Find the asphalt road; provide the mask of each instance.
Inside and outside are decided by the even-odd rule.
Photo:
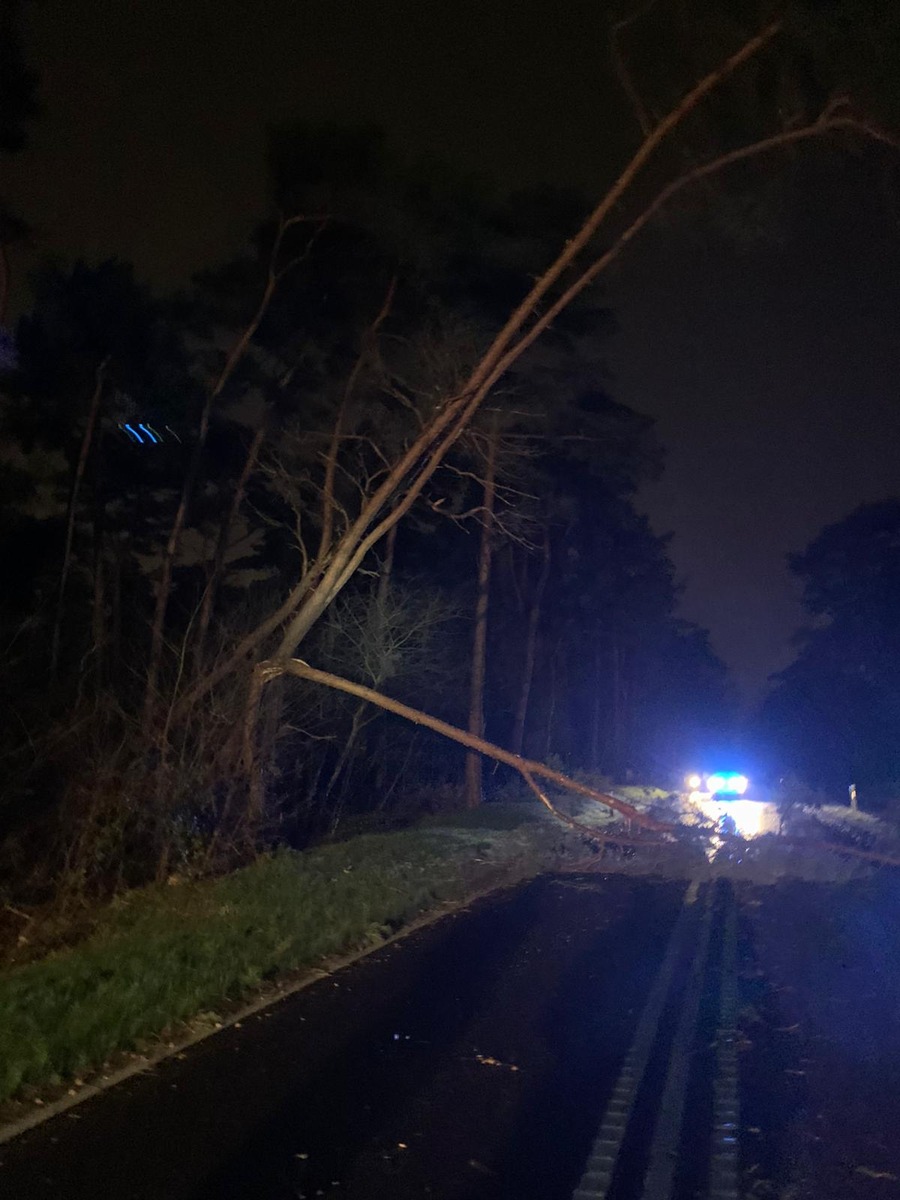
[[[686,1200],[690,1197],[900,1197],[900,1145],[889,1129],[900,1128],[900,1013],[898,939],[889,916],[897,891],[873,885],[851,891],[807,885],[743,890],[612,875],[551,877],[485,900],[377,953],[8,1144],[0,1148],[1,1200],[290,1198],[490,1200]],[[877,1092],[881,1111],[877,1120],[867,1111]],[[853,1000],[867,979],[865,1001]]]

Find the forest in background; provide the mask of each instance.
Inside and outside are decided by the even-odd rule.
[[[4,376],[4,558],[16,567],[3,610],[7,846],[22,857],[42,843],[34,865],[56,857],[70,869],[106,876],[126,844],[146,871],[148,846],[167,872],[203,846],[232,802],[240,741],[242,679],[179,711],[179,704],[281,600],[285,586],[315,558],[447,395],[452,395],[520,290],[526,267],[582,215],[576,199],[546,191],[491,205],[464,184],[394,173],[376,132],[297,129],[273,141],[273,171],[284,209],[315,214],[288,229],[262,224],[254,245],[176,297],[154,298],[122,263],[46,268],[16,332],[17,363]],[[614,402],[603,364],[603,333],[613,318],[594,296],[577,307],[507,376],[403,521],[394,527],[306,638],[303,658],[466,728],[472,703],[473,647],[480,624],[486,737],[519,753],[608,777],[670,770],[724,724],[726,679],[702,632],[676,617],[677,588],[665,543],[634,508],[634,492],[662,467],[650,420]],[[363,814],[410,815],[463,794],[464,752],[351,698],[291,680],[265,764],[267,834],[302,842]],[[245,337],[270,278],[279,281],[249,345]],[[183,509],[183,526],[172,548],[173,518]],[[154,621],[162,606],[162,638],[154,642]],[[158,730],[175,735],[161,755]],[[491,772],[488,792],[508,782]]]
[[[436,163],[401,163],[376,129],[286,127],[272,132],[269,153],[272,209],[247,246],[175,296],[154,296],[125,262],[48,264],[35,282],[33,306],[2,343],[3,505],[1,870],[22,894],[46,895],[59,884],[94,892],[226,865],[278,840],[301,845],[366,818],[404,820],[438,803],[478,803],[510,780],[428,732],[272,668],[295,657],[369,686],[515,751],[602,778],[668,773],[729,734],[734,714],[726,678],[702,631],[677,617],[678,589],[665,544],[635,508],[635,491],[663,467],[650,421],[618,404],[602,353],[611,320],[597,283],[604,269],[664,207],[686,221],[706,213],[729,233],[748,225],[759,177],[772,184],[770,152],[852,135],[883,143],[882,130],[836,89],[835,66],[820,75],[808,29],[771,20],[746,38],[747,15],[701,13],[705,34],[669,18],[683,52],[646,96],[623,74],[642,141],[599,204],[548,187],[505,197]],[[3,151],[19,150],[36,111],[36,79],[17,56],[13,26],[5,29]],[[27,216],[3,209],[3,247],[27,235]],[[738,165],[738,181],[720,186],[719,173]]]

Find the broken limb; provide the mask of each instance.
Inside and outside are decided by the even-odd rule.
[[[439,734],[487,757],[510,766],[520,774],[531,789],[535,792],[534,777],[542,778],[568,791],[585,796],[620,814],[635,824],[658,833],[670,833],[675,830],[672,825],[658,821],[615,797],[599,791],[539,762],[526,759],[430,715],[406,705],[372,689],[310,666],[301,659],[262,662],[256,669],[259,685],[254,691],[255,698],[266,681],[280,674],[290,674],[348,694],[369,702]],[[598,842],[629,840],[613,835],[608,836],[576,822],[572,827]],[[540,800],[555,815],[572,825],[549,801],[543,794],[539,793]],[[254,719],[251,714],[248,721],[248,741],[250,723]]]

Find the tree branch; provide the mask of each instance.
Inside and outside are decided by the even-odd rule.
[[[271,679],[280,674],[289,674],[345,693],[378,706],[416,724],[427,728],[476,752],[512,767],[528,780],[527,776],[543,778],[564,789],[589,798],[621,814],[627,819],[642,827],[662,833],[672,832],[674,827],[650,817],[623,801],[585,785],[539,762],[523,758],[439,719],[406,705],[372,689],[311,666],[299,659],[265,661],[256,667],[258,679]],[[591,837],[599,837],[595,831],[591,831]]]
[[[389,315],[397,285],[397,276],[391,279],[380,309],[374,320],[364,333],[358,355],[346,385],[336,419],[326,459],[322,505],[322,530],[317,560],[324,563],[331,548],[333,537],[335,502],[335,482],[338,457],[343,434],[343,424],[347,408],[359,377],[378,335],[379,329]]]
[[[620,42],[620,35],[628,28],[646,15],[655,7],[657,0],[648,0],[636,10],[612,24],[610,32],[610,51],[614,70],[634,112],[635,117],[644,137],[648,137],[652,129],[650,118],[638,92],[626,63]]]
[[[172,574],[207,438],[213,405],[246,353],[270,305],[279,284],[286,274],[307,257],[327,222],[327,218],[298,215],[281,220],[269,257],[266,283],[256,311],[230,351],[215,382],[208,390],[201,413],[197,438],[187,468],[177,509],[163,554],[159,586],[151,629],[151,640],[144,694],[144,723],[149,728],[157,700],[157,686],[162,659],[164,626],[172,584]],[[302,253],[279,270],[277,262],[285,234],[295,226],[310,221],[317,222],[317,226]]]

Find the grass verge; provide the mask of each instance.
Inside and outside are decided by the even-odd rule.
[[[56,1085],[102,1065],[116,1051],[138,1048],[178,1023],[246,995],[282,973],[318,963],[328,956],[376,943],[428,911],[497,885],[529,877],[577,847],[551,820],[516,821],[497,812],[494,829],[484,817],[479,827],[447,826],[356,838],[302,853],[282,852],[220,879],[129,893],[103,912],[91,936],[78,945],[29,964],[0,973],[0,1102],[28,1088]]]

